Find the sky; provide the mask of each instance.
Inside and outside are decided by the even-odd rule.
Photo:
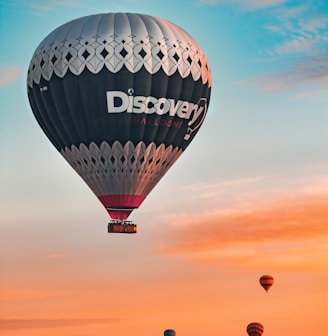
[[[162,335],[165,329],[175,329],[178,336],[234,336],[245,335],[248,322],[261,322],[264,327],[264,336],[328,336],[328,66],[328,2],[324,0],[180,0],[152,1],[148,0],[94,1],[72,0],[0,0],[0,152],[1,156],[0,175],[0,336],[58,335],[67,336],[125,336]],[[211,100],[206,119],[194,141],[131,217],[138,225],[137,235],[107,234],[108,215],[95,196],[55,149],[40,129],[29,106],[26,89],[26,76],[29,63],[36,47],[52,30],[72,19],[101,12],[136,12],[158,16],[173,22],[189,32],[204,50],[210,64],[213,82]],[[274,275],[275,283],[267,294],[257,281],[262,274]]]

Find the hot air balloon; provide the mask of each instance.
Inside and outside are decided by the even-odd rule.
[[[82,178],[102,203],[111,218],[108,228],[109,232],[136,232],[136,225],[127,220],[132,211],[140,206],[150,192],[190,144],[203,122],[210,102],[211,84],[210,68],[205,54],[197,43],[185,30],[164,19],[143,14],[125,13],[104,13],[79,18],[62,25],[49,34],[38,46],[30,62],[27,79],[28,98],[35,117],[41,128],[55,147]]]
[[[264,330],[264,329],[263,325],[257,322],[253,322],[249,324],[248,324],[247,328],[247,332],[249,336],[261,336]]]
[[[176,336],[176,334],[175,330],[172,329],[168,329],[164,331],[164,336]]]
[[[270,289],[274,282],[274,278],[270,275],[265,275],[261,276],[259,280],[260,284],[265,290],[266,292]]]

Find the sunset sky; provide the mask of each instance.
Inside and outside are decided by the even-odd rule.
[[[149,336],[162,335],[165,329],[175,329],[178,336],[247,336],[246,327],[250,322],[261,322],[264,327],[263,336],[328,336],[328,2],[324,0],[116,0],[0,0],[0,155],[0,336],[7,336]],[[107,234],[108,215],[96,197],[51,144],[38,125],[29,106],[26,89],[26,76],[29,63],[38,44],[54,29],[72,19],[101,12],[134,12],[158,16],[173,22],[187,31],[195,38],[206,54],[212,71],[213,87],[208,116],[194,141],[131,218],[139,226],[137,235]],[[267,294],[257,280],[264,274],[274,275],[275,283]]]

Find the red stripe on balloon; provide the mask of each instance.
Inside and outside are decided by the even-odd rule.
[[[112,219],[118,219],[123,220],[127,219],[131,212],[135,209],[139,207],[146,197],[142,195],[120,194],[116,194],[112,195],[102,195],[97,197],[106,209]]]

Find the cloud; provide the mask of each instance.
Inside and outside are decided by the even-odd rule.
[[[274,51],[278,54],[283,54],[300,53],[308,51],[313,47],[314,42],[311,38],[307,38],[300,36],[301,37],[293,38],[295,39],[285,41],[284,43],[275,47]]]
[[[55,9],[55,7],[74,7],[78,5],[78,2],[77,2],[73,0],[69,1],[70,0],[64,1],[66,0],[51,0],[47,2],[42,1],[38,1],[30,2],[30,0],[27,4],[32,8],[41,11],[51,11]]]
[[[220,208],[220,210],[256,204],[261,207],[262,202],[273,201],[280,198],[289,198],[301,194],[307,195],[312,194],[316,195],[324,193],[328,185],[328,177],[326,173],[328,168],[327,164],[318,164],[298,168],[294,167],[288,168],[274,174],[247,176],[233,179],[213,181],[209,183],[196,183],[185,186],[182,191],[184,193],[180,204],[184,204],[192,209],[193,213],[197,213],[200,208],[210,210]]]
[[[0,330],[7,330],[28,329],[32,329],[61,328],[70,327],[83,326],[97,324],[104,324],[117,323],[121,320],[117,318],[102,318],[104,319],[98,318],[77,318],[75,319],[0,319],[0,323],[1,327]]]
[[[274,45],[273,47],[266,51],[268,54],[277,56],[282,55],[305,53],[316,54],[320,52],[325,52],[325,46],[328,41],[326,33],[328,20],[328,16],[320,13],[316,13],[315,9],[311,9],[303,5],[302,6],[287,8],[280,8],[275,10],[274,13],[275,17],[270,21],[272,22],[263,25],[267,32],[280,36],[279,42]]]
[[[280,19],[293,18],[297,18],[301,16],[302,14],[307,12],[309,8],[307,5],[303,4],[302,5],[298,5],[289,7],[285,7],[279,10],[279,17]]]
[[[264,25],[265,30],[272,32],[281,34],[282,35],[286,35],[285,31],[278,25],[271,24],[268,24]]]
[[[261,197],[237,204],[224,208],[215,208],[202,213],[185,213],[174,215],[166,221],[171,223],[172,230],[168,236],[162,237],[158,245],[158,252],[164,254],[179,255],[194,262],[214,264],[234,264],[247,268],[251,267],[258,268],[264,267],[269,259],[272,266],[279,270],[321,268],[325,268],[320,264],[328,258],[328,206],[327,179],[323,179],[323,185],[304,186],[296,189],[292,192],[277,194],[273,197]]]
[[[232,187],[236,187],[248,185],[252,185],[256,182],[262,181],[268,177],[266,176],[254,176],[250,177],[246,177],[230,180],[225,180],[219,183],[219,188],[226,187],[230,188]],[[197,190],[213,188],[217,189],[218,185],[198,184],[191,184],[193,185],[188,185],[183,188],[188,189],[190,189]]]
[[[326,97],[327,91],[328,90],[324,87],[322,88],[309,91],[305,91],[297,93],[294,94],[289,97],[288,100],[297,100],[308,99],[308,98],[312,99],[316,99],[320,97]]]
[[[36,3],[31,2],[29,5],[33,10],[42,11],[50,11],[54,8],[51,6],[46,4],[42,4]]]
[[[73,255],[73,253],[51,253],[53,254],[49,254],[44,257],[47,259],[62,259]]]
[[[0,88],[4,88],[10,86],[8,85],[20,79],[25,76],[25,74],[23,70],[20,67],[16,66],[0,66]]]
[[[7,5],[12,7],[15,8],[15,7],[20,9],[25,8],[25,10],[32,10],[35,15],[43,14],[44,13],[53,11],[58,7],[75,7],[81,5],[81,3],[77,0],[46,0],[48,1],[34,0],[30,1],[24,0],[9,0],[11,1],[7,1]]]
[[[306,5],[297,6],[286,8],[278,7],[273,10],[269,22],[264,25],[264,31],[268,41],[267,48],[263,50],[259,50],[259,54],[265,57],[261,61],[268,62],[273,68],[280,69],[273,72],[261,73],[250,81],[266,93],[277,92],[288,92],[303,89],[310,89],[328,87],[328,54],[326,46],[328,42],[327,33],[328,15],[324,15],[320,9],[308,4]],[[306,93],[294,97],[298,98],[308,96]]]
[[[239,6],[245,10],[257,10],[280,5],[285,3],[287,1],[285,0],[246,0],[248,1],[242,0],[200,0],[199,3],[201,5],[206,5],[231,4],[235,4]]]
[[[283,4],[287,1],[285,0],[252,0],[248,1],[238,0],[239,4],[246,8],[250,10],[256,10],[271,7],[278,6]]]
[[[316,87],[319,88],[323,88],[328,86],[328,53],[300,57],[286,61],[284,70],[277,72],[269,72],[258,75],[244,82],[239,82],[243,84],[250,83],[255,87],[259,88],[263,92],[267,93],[288,92],[303,89],[307,89]]]

